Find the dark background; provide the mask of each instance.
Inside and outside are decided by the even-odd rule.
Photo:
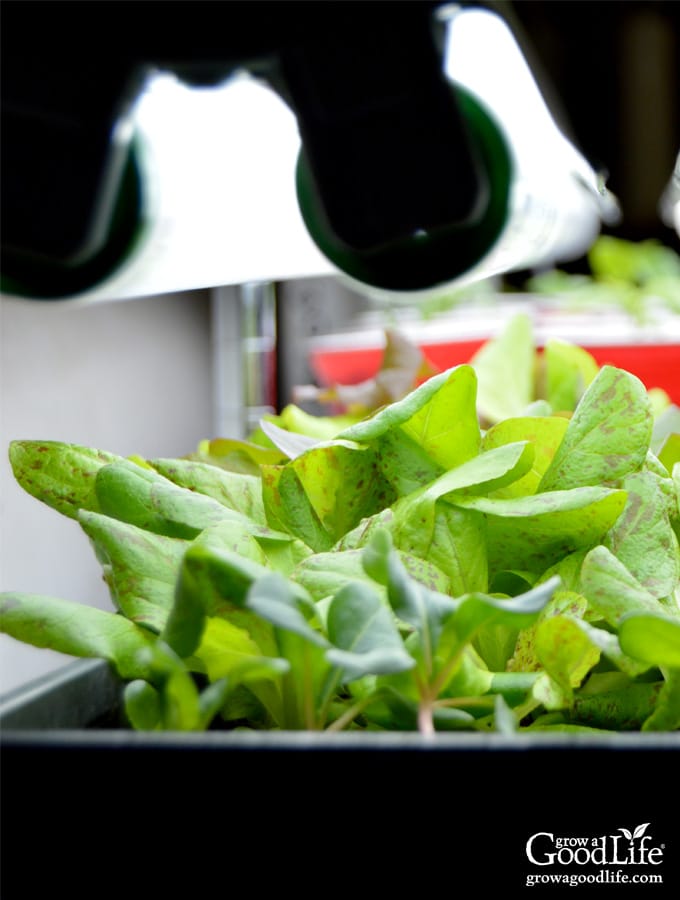
[[[571,130],[569,135],[592,164],[609,172],[608,185],[622,205],[623,221],[610,232],[635,241],[654,237],[678,248],[677,235],[660,220],[657,203],[672,173],[680,146],[680,73],[679,68],[680,4],[672,0],[519,0],[489,5],[501,12],[526,46],[527,55],[552,108]]]

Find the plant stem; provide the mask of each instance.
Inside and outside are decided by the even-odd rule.
[[[436,698],[452,675],[456,668],[460,663],[461,658],[465,648],[465,644],[461,644],[459,648],[447,661],[440,671],[436,679],[431,688],[432,695]]]
[[[428,696],[427,700],[424,698],[419,705],[418,712],[418,731],[424,736],[434,736],[435,732],[433,717],[433,705],[431,700]]]
[[[341,731],[351,724],[356,717],[375,700],[375,697],[370,696],[362,699],[347,710],[339,717],[326,727],[326,731],[331,732]]]
[[[335,667],[329,674],[322,694],[319,706],[318,725],[320,729],[324,729],[327,718],[330,705],[336,695],[338,686],[340,682],[341,670]]]
[[[304,719],[307,730],[317,730],[317,723],[315,718],[313,682],[309,650],[307,646],[305,646],[303,658],[304,664],[304,684],[303,691]]]
[[[446,698],[434,701],[432,704],[433,709],[442,708],[453,708],[469,706],[493,707],[493,698],[488,696],[474,696],[470,697],[466,697]]]

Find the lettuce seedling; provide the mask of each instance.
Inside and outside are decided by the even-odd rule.
[[[311,417],[288,414],[264,424],[255,441],[209,440],[186,459],[124,459],[108,452],[54,441],[12,441],[9,451],[14,476],[28,493],[79,523],[99,561],[116,610],[109,612],[54,598],[11,591],[0,596],[2,631],[19,640],[80,657],[105,658],[123,681],[127,724],[141,730],[228,728],[299,730],[497,730],[507,734],[542,729],[673,730],[680,728],[680,463],[677,408],[646,391],[639,378],[609,365],[598,369],[582,348],[552,345],[541,356],[522,317],[469,363],[438,374],[363,419],[326,417],[303,433]]]

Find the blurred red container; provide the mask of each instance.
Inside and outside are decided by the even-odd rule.
[[[414,322],[397,323],[396,327],[419,346],[429,361],[439,370],[468,362],[485,342],[500,331],[511,315],[520,310],[531,314],[536,343],[539,348],[552,336],[584,347],[600,365],[614,365],[638,376],[648,389],[659,388],[666,391],[673,403],[680,405],[680,317],[671,317],[653,326],[639,326],[624,316],[606,312],[573,313],[560,311],[550,304],[538,304],[532,307],[503,304],[502,309],[494,307],[473,317],[453,315],[424,323]],[[309,360],[312,371],[320,385],[355,384],[373,377],[380,368],[384,344],[384,333],[378,327],[317,337],[310,343]]]

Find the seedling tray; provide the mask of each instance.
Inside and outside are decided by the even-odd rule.
[[[121,721],[121,685],[104,661],[77,661],[6,695],[0,704],[4,822],[5,873],[29,890],[42,878],[53,887],[65,855],[77,844],[79,853],[110,867],[111,841],[121,841],[116,813],[166,847],[177,839],[183,855],[194,844],[201,853],[211,834],[239,865],[259,868],[258,882],[276,887],[274,872],[319,854],[380,853],[373,843],[377,834],[408,840],[409,854],[426,853],[428,860],[481,873],[488,889],[525,886],[527,874],[543,872],[527,863],[526,842],[536,832],[594,836],[647,823],[656,839],[670,846],[677,826],[668,790],[675,791],[680,734],[501,734],[439,733],[429,739],[413,732],[347,732],[336,734],[300,732],[209,731],[204,733],[134,732]],[[378,857],[363,883],[384,888],[398,872]],[[20,867],[14,854],[37,843],[42,849],[40,867]],[[193,826],[220,815],[218,831],[204,831]],[[663,868],[666,888],[675,878],[668,861]]]

